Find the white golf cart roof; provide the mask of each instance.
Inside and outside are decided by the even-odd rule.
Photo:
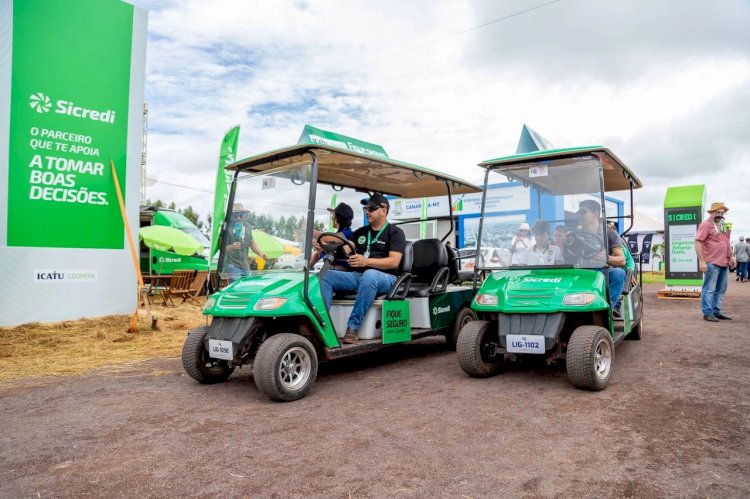
[[[603,166],[604,184],[605,192],[625,190],[642,187],[642,183],[634,173],[613,153],[608,149],[601,146],[584,147],[538,151],[493,159],[484,161],[479,164],[480,167],[489,168],[511,169],[515,167],[523,168],[531,163],[542,163],[555,160],[558,167],[566,165],[564,160],[569,159],[571,167],[575,163],[575,159],[591,155],[599,158]],[[515,172],[511,175],[517,180],[523,180],[546,188],[550,191],[559,193],[574,192],[580,192],[580,185],[574,185],[581,180],[574,175],[566,175],[561,170],[558,175],[546,177],[525,178]],[[598,185],[596,188],[591,190],[599,190]]]
[[[391,159],[382,158],[350,151],[327,145],[304,143],[279,149],[246,158],[227,166],[227,170],[236,170],[259,173],[279,168],[310,163],[311,159],[310,153],[314,153],[318,161],[318,182],[331,185],[339,186],[409,198],[446,195],[446,181],[450,184],[452,194],[461,194],[481,192],[481,188],[458,178],[423,167]]]

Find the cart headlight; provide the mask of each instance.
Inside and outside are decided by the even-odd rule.
[[[272,297],[274,298],[264,298],[259,300],[254,307],[255,310],[263,310],[261,311],[275,310],[282,306],[288,300],[285,298]]]
[[[211,309],[215,304],[216,300],[212,297],[209,297],[206,301],[202,309],[203,311],[207,311]]]
[[[480,305],[498,305],[498,298],[496,295],[486,294],[479,294],[476,298],[476,303]]]
[[[563,302],[565,305],[569,305],[578,306],[587,305],[593,302],[596,296],[595,294],[591,293],[578,293],[574,294],[569,294],[564,297]]]

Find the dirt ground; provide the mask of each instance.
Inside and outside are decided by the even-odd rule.
[[[259,393],[247,368],[237,371],[226,384],[202,386],[185,375],[177,358],[165,358],[99,370],[83,376],[22,378],[0,384],[0,497],[170,496],[213,497],[598,497],[750,497],[750,285],[732,281],[723,309],[736,320],[717,323],[703,322],[697,301],[655,299],[660,285],[646,285],[644,340],[625,342],[617,349],[613,381],[603,393],[578,391],[568,383],[564,367],[512,362],[502,375],[484,380],[468,378],[438,339],[394,348],[384,353],[322,365],[316,384],[306,399],[286,404],[272,402]]]

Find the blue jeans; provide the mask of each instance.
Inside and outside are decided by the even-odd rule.
[[[602,270],[608,275],[609,282],[608,287],[611,308],[615,311],[616,306],[620,299],[620,297],[624,288],[626,275],[625,269],[620,267],[608,267]]]
[[[226,273],[228,282],[233,282],[243,277],[248,277],[250,274],[249,270],[227,262],[224,266],[224,273]]]
[[[737,262],[737,277],[740,279],[747,279],[748,277],[748,262]]]
[[[723,296],[726,291],[728,282],[728,267],[719,266],[711,263],[707,263],[707,269],[704,275],[704,280],[701,295],[701,305],[703,316],[721,314],[720,306]]]
[[[327,309],[330,309],[334,291],[356,291],[357,294],[351,314],[347,323],[347,327],[354,331],[358,331],[364,317],[378,294],[387,293],[396,281],[397,276],[373,269],[368,269],[364,273],[330,270],[325,274],[321,283],[321,291]]]

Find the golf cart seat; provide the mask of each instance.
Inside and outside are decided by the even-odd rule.
[[[391,289],[387,294],[379,294],[375,299],[404,299],[408,293],[413,275],[410,272],[412,268],[414,258],[413,247],[413,243],[407,241],[403,255],[398,268],[398,277]],[[346,291],[338,291],[334,293],[334,299],[356,299],[356,292]]]
[[[414,241],[413,246],[414,260],[411,270],[412,278],[408,296],[424,297],[445,291],[449,282],[450,274],[448,266],[449,260],[448,251],[439,239],[425,239]]]
[[[473,280],[473,271],[469,270],[460,270],[460,262],[458,250],[452,247],[446,246],[448,257],[449,281],[450,283],[459,284],[463,282]]]

